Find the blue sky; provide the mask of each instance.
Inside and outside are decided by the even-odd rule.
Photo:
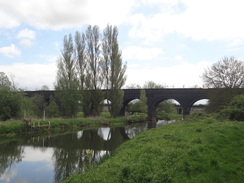
[[[123,61],[127,63],[127,77],[126,86],[134,83],[142,85],[150,80],[168,87],[184,87],[203,86],[201,75],[204,69],[226,56],[231,56],[243,60],[244,38],[244,26],[242,20],[244,16],[244,2],[240,0],[7,0],[0,0],[0,72],[4,72],[15,81],[18,87],[27,90],[33,90],[40,89],[43,85],[47,85],[53,90],[57,70],[56,61],[62,47],[62,41],[64,36],[77,30],[84,32],[88,25],[98,25],[101,30],[108,24],[115,25],[119,28],[119,45],[122,52]]]

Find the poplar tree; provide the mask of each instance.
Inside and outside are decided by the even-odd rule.
[[[87,46],[86,50],[87,56],[86,81],[85,80],[86,89],[90,90],[89,92],[90,94],[89,95],[86,91],[87,95],[85,96],[87,101],[86,102],[90,108],[90,115],[95,116],[101,115],[100,114],[102,105],[100,104],[103,100],[103,94],[101,88],[102,88],[103,80],[101,72],[101,61],[100,38],[99,27],[95,25],[96,26],[93,26],[89,25],[86,31],[86,44]],[[90,97],[90,103],[87,102]],[[87,111],[89,111],[88,108]]]
[[[80,97],[78,89],[79,86],[76,73],[76,62],[74,58],[74,49],[72,36],[70,33],[69,36],[65,36],[63,42],[63,48],[61,51],[61,56],[59,57],[57,66],[58,68],[57,77],[57,81],[55,86],[59,100],[61,101],[62,111],[64,116],[74,117],[78,111],[78,107],[80,99]]]
[[[86,58],[86,44],[85,35],[83,32],[82,34],[78,31],[76,31],[75,36],[75,49],[76,65],[77,73],[79,82],[79,86],[81,91],[85,88],[85,83],[86,65],[87,67]]]
[[[126,79],[125,73],[126,69],[126,65],[122,63],[122,54],[120,50],[119,51],[118,39],[117,41],[118,35],[118,30],[116,26],[106,25],[108,26],[104,29],[103,36],[102,50],[103,55],[102,70],[104,82],[104,86],[107,91],[106,93],[106,97],[110,102],[109,109],[111,116],[115,117],[118,115],[123,104],[123,97],[124,93],[121,89],[125,83]]]

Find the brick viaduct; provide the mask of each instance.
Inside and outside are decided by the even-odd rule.
[[[220,89],[213,89],[191,88],[163,88],[161,89],[145,89],[147,98],[148,112],[148,116],[149,120],[153,121],[156,120],[156,108],[159,103],[165,100],[169,99],[173,99],[177,101],[181,106],[183,111],[183,115],[188,115],[190,114],[190,110],[193,104],[198,101],[202,99],[209,99],[211,93],[212,93],[216,90],[222,90]],[[120,116],[125,114],[125,108],[129,102],[135,99],[139,99],[140,97],[140,90],[142,89],[124,89],[124,93],[123,106],[120,112]],[[55,96],[55,91],[26,91],[27,96],[31,97],[35,94],[39,94],[44,96],[46,101],[49,101],[51,95]],[[240,89],[237,90],[240,90],[242,94],[243,92],[244,94],[244,88]]]

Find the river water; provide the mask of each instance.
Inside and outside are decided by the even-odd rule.
[[[86,130],[82,130],[75,133],[68,134],[52,137],[40,138],[42,137],[22,137],[17,141],[11,141],[0,145],[0,183],[51,183],[53,182],[58,183],[67,177],[74,173],[83,172],[95,166],[103,158],[110,155],[116,148],[124,142],[132,138],[138,134],[152,128],[157,127],[169,122],[163,121],[159,121],[156,123],[149,122],[113,128],[101,128]]]

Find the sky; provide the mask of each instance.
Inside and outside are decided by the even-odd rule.
[[[75,31],[85,32],[89,25],[98,25],[101,31],[109,24],[117,26],[119,31],[118,40],[123,62],[127,64],[127,79],[124,88],[134,83],[141,85],[148,81],[152,81],[170,88],[204,87],[201,76],[204,70],[224,57],[229,57],[233,56],[238,59],[243,60],[244,39],[243,10],[244,4],[243,0],[0,0],[0,72],[4,72],[20,88],[26,90],[37,90],[46,85],[53,90],[57,72],[57,59],[61,54],[62,45],[64,36],[70,33],[74,35]]]

